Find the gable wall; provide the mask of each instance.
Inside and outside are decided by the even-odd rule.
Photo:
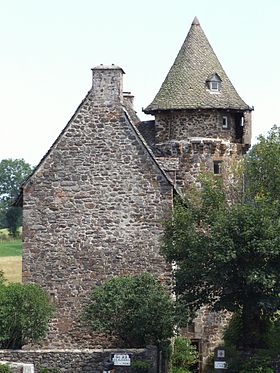
[[[24,219],[23,282],[36,282],[46,288],[52,297],[57,309],[57,314],[44,346],[61,346],[66,347],[108,345],[104,338],[94,336],[87,341],[87,332],[77,324],[77,320],[93,286],[114,275],[135,274],[146,270],[163,280],[169,275],[165,262],[159,254],[160,240],[163,230],[162,222],[171,211],[172,201],[172,187],[156,165],[139,139],[135,134],[120,105],[109,106],[96,103],[90,93],[54,147],[24,188]]]

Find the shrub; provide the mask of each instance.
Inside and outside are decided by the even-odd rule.
[[[173,310],[173,302],[168,292],[159,284],[155,280],[150,274],[145,273],[138,276],[133,276],[115,277],[105,282],[100,286],[94,289],[91,295],[91,302],[86,309],[84,318],[94,330],[109,333],[118,337],[124,343],[126,347],[143,347],[149,344],[154,344],[158,345],[160,341],[165,340],[172,336],[174,323]]]
[[[0,373],[14,373],[14,372],[8,365],[4,364],[0,364]]]
[[[50,304],[48,296],[46,292],[35,284],[28,284],[24,285],[17,283],[12,283],[8,285],[0,284],[0,348],[15,349],[21,349],[24,344],[38,342],[41,338],[45,336],[48,327],[48,323],[53,313],[53,306]]]
[[[177,337],[174,342],[173,352],[171,357],[172,367],[172,373],[189,373],[189,369],[198,362],[198,353],[196,349],[192,344],[190,339],[183,337]]]
[[[131,365],[133,369],[134,368],[137,372],[148,372],[148,371],[150,367],[150,366],[149,362],[141,360],[134,360]]]

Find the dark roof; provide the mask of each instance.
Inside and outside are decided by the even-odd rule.
[[[154,147],[155,143],[155,122],[154,120],[151,120],[147,121],[142,121],[138,123],[137,127],[139,131],[144,138],[148,145],[152,148]]]
[[[197,18],[195,17],[188,34],[172,66],[159,91],[153,101],[144,111],[146,113],[152,113],[161,110],[193,109],[204,108],[243,110],[252,110],[240,97],[227,76],[209,42],[201,27]],[[221,79],[220,92],[212,92],[208,89],[207,80],[216,73]]]

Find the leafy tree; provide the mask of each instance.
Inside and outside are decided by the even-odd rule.
[[[261,200],[245,204],[228,204],[220,180],[212,178],[202,181],[201,190],[194,196],[189,194],[183,203],[177,203],[171,220],[167,222],[162,250],[168,260],[177,264],[175,271],[176,283],[175,290],[179,302],[193,312],[205,304],[215,310],[226,310],[241,313],[242,329],[241,341],[243,350],[263,346],[262,336],[269,319],[280,306],[280,273],[279,269],[280,253],[280,223],[278,211],[275,204],[268,204]]]
[[[22,159],[5,159],[0,162],[0,225],[3,227],[8,227],[12,235],[15,235],[16,230],[21,223],[21,209],[11,207],[11,204],[18,194],[21,183],[23,182],[32,171],[31,166]]]
[[[48,327],[48,323],[53,313],[53,306],[50,304],[48,296],[46,292],[35,284],[26,284],[12,283],[7,285],[3,284],[0,285],[0,348],[15,349],[21,349],[24,344],[38,342],[41,338],[45,336]]]
[[[280,189],[280,127],[274,126],[270,131],[267,136],[259,136],[258,143],[254,145],[248,154],[245,158],[245,169],[247,193],[247,198],[252,199],[265,197],[271,201],[279,201]]]
[[[173,315],[173,303],[168,292],[159,284],[155,280],[150,274],[145,273],[138,276],[134,276],[114,277],[93,290],[91,296],[91,302],[86,309],[85,314],[85,318],[90,325],[94,330],[109,333],[118,337],[126,347],[143,347],[149,344],[158,344],[160,341],[165,340],[172,336],[174,320]]]

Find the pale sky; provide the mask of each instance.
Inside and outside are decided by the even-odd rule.
[[[22,158],[34,166],[40,161],[73,114],[91,86],[91,68],[97,65],[114,63],[122,67],[126,73],[124,77],[124,89],[135,94],[135,108],[142,119],[152,119],[141,112],[153,99],[170,68],[187,34],[194,17],[198,17],[202,27],[227,74],[240,95],[248,105],[254,106],[253,119],[253,138],[269,129],[275,124],[280,125],[280,35],[280,0],[274,0],[117,0],[0,0],[0,36],[1,40],[0,77],[0,103],[1,133],[0,160],[8,158]]]

